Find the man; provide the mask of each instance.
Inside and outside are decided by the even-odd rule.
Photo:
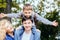
[[[15,37],[14,35],[15,38],[13,39],[18,40],[40,40],[40,36],[41,32],[36,31],[38,30],[33,29],[34,26],[31,24],[33,24],[33,20],[31,18],[25,19],[27,18],[23,18],[22,21],[22,26],[23,24],[22,28],[15,31]]]

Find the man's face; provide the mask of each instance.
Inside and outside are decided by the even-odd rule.
[[[32,23],[30,19],[29,19],[25,21],[23,21],[23,25],[26,31],[27,31],[31,30],[32,26]]]
[[[33,10],[29,9],[29,7],[26,7],[23,11],[25,16],[28,18],[32,15],[32,11]]]

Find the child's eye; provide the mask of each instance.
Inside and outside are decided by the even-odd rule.
[[[27,14],[27,12],[24,13]]]
[[[29,13],[30,15],[30,12]]]

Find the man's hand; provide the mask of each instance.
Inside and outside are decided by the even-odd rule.
[[[6,17],[7,15],[3,13],[1,13],[0,16],[0,18]]]
[[[53,21],[53,24],[52,25],[56,27],[57,25],[58,27],[58,22],[55,21],[57,20]]]

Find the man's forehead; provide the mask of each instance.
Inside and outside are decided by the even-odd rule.
[[[32,22],[30,21],[32,20],[28,19],[23,22]]]

